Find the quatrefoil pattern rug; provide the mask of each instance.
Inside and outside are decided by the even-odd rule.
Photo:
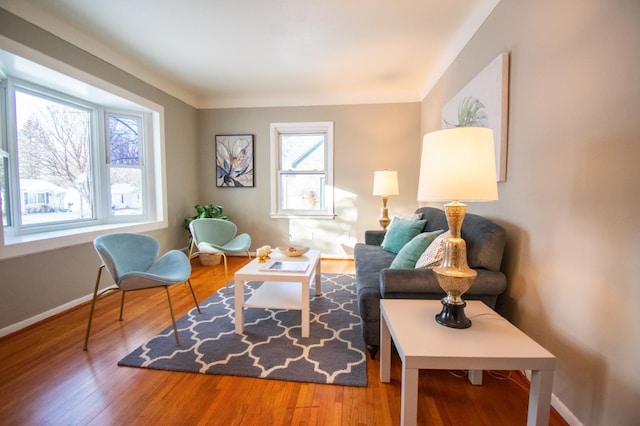
[[[366,355],[356,298],[355,277],[347,274],[322,274],[322,296],[314,296],[315,291],[311,288],[310,312],[310,337],[302,339],[300,322],[301,314],[299,310],[245,308],[245,326],[243,334],[236,334],[234,326],[234,290],[231,282],[229,292],[222,288],[200,304],[202,314],[198,313],[195,308],[177,321],[181,346],[177,348],[171,325],[158,335],[121,360],[117,365],[206,374],[245,376],[292,381],[358,386],[367,386]],[[245,300],[260,286],[262,282],[250,282],[245,288]]]

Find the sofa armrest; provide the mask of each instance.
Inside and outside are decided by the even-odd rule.
[[[440,286],[434,273],[431,269],[399,269],[387,268],[381,270],[380,277],[380,292],[382,298],[400,298],[405,295],[412,298],[422,295],[442,294],[444,297],[445,293]],[[500,295],[506,288],[506,276],[501,272],[497,272],[481,269],[477,269],[478,275],[471,287],[465,294],[474,295]]]
[[[384,230],[368,230],[366,231],[365,232],[365,244],[370,245],[381,245],[383,240],[386,233],[386,231]]]

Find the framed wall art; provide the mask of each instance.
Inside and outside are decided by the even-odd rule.
[[[494,133],[494,142],[496,158],[496,173],[498,181],[502,182],[506,180],[508,117],[508,87],[509,65],[509,52],[503,52],[497,57],[478,74],[442,108],[442,127],[447,128],[459,126],[479,126],[492,128]]]
[[[248,134],[242,134],[240,135],[215,135],[216,181],[216,187],[254,187],[254,135]]]

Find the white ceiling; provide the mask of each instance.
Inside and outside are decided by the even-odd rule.
[[[427,93],[495,7],[499,0],[0,0],[0,6],[198,108],[346,104],[420,101]]]

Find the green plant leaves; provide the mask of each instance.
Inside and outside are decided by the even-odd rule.
[[[223,214],[223,207],[219,205],[208,204],[203,206],[203,205],[196,204],[194,207],[197,213],[193,216],[188,217],[184,219],[184,225],[185,229],[189,230],[189,223],[195,219],[202,218],[216,218],[225,220],[229,220],[228,216]]]

